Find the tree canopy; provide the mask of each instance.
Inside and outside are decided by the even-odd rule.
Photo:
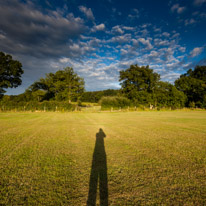
[[[160,75],[156,73],[154,73],[152,69],[149,68],[149,66],[144,67],[146,66],[131,65],[128,69],[120,71],[120,76],[119,81],[120,81],[122,93],[127,97],[132,100],[137,101],[140,103],[144,103],[152,101],[151,100],[151,96],[154,91],[156,84],[159,80],[160,79]]]
[[[131,65],[128,69],[120,71],[120,76],[119,80],[122,87],[122,90],[127,93],[133,93],[139,91],[146,91],[150,93],[152,93],[154,90],[156,84],[159,80],[160,79],[160,75],[154,72],[153,71],[153,70],[148,67],[150,66],[143,66],[141,67],[137,65]]]
[[[134,102],[145,105],[152,104],[159,107],[166,106],[177,108],[178,107],[183,107],[186,98],[183,92],[178,91],[175,87],[175,86],[167,82],[164,82],[160,81],[160,75],[156,73],[151,69],[150,70],[149,66],[145,66],[131,65],[128,69],[120,71],[120,77],[119,79],[121,83],[122,88],[121,90],[124,95]]]
[[[183,92],[179,91],[175,86],[168,82],[159,81],[156,86],[153,98],[154,98],[153,101],[155,106],[161,107],[165,106],[173,108],[179,108],[184,107],[186,99],[186,97]]]
[[[55,73],[51,73],[47,74],[45,78],[41,78],[39,81],[35,82],[31,85],[27,91],[27,93],[32,92],[33,96],[35,95],[37,100],[39,101],[47,99],[47,100],[52,99],[58,100],[60,101],[64,100],[73,101],[77,101],[78,99],[84,91],[84,82],[83,78],[79,77],[74,71],[73,68],[67,67],[62,70],[60,70]]]
[[[175,85],[177,88],[179,90],[185,93],[187,97],[186,107],[187,106],[195,106],[199,107],[206,108],[206,66],[196,66],[194,70],[190,69],[184,74],[180,76],[180,78],[175,81]]]
[[[15,88],[20,85],[22,84],[21,76],[23,73],[22,65],[19,61],[15,60],[13,60],[11,55],[0,52],[0,96],[1,96],[6,92],[5,89],[10,88]]]

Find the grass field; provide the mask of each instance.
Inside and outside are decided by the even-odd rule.
[[[0,205],[88,205],[113,205],[206,205],[206,111],[171,111],[169,112],[157,112],[79,113],[0,113]]]

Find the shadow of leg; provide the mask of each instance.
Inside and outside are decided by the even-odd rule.
[[[90,178],[89,191],[87,205],[90,206],[96,205],[97,187],[98,181],[98,171],[96,167],[95,169],[95,165],[93,161],[91,172]],[[94,162],[94,157],[93,160]]]
[[[108,186],[107,171],[107,167],[106,169],[105,167],[101,169],[99,176],[100,193],[100,205],[103,206],[108,206]]]
[[[108,206],[108,184],[107,171],[107,167],[106,154],[104,144],[104,139],[106,136],[102,129],[100,129],[98,133],[96,135],[96,141],[93,156],[91,172],[90,176],[89,191],[87,203],[87,206],[92,206],[96,205],[97,187],[98,181],[98,177],[99,179],[100,201],[100,205],[103,206]]]

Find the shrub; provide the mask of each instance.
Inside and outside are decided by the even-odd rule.
[[[25,102],[4,101],[1,101],[0,103],[0,107],[2,111],[13,111],[11,110],[20,111],[34,111],[38,110],[41,111],[74,111],[76,106],[69,103],[68,102],[68,101],[61,102],[55,101],[47,101],[39,102],[35,101]]]
[[[190,104],[188,105],[190,109],[191,108],[195,108],[195,102],[193,101],[188,103]]]
[[[104,109],[108,109],[112,107],[115,109],[119,109],[121,106],[121,108],[125,108],[131,105],[131,104],[130,100],[124,97],[116,96],[109,96],[107,97],[103,97],[99,100],[101,101],[99,102],[103,110]]]

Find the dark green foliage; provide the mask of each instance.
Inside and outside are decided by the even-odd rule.
[[[140,67],[137,65],[131,65],[130,68],[124,71],[120,71],[120,79],[122,87],[122,94],[130,99],[136,105],[144,105],[148,106],[152,104],[153,105],[158,108],[162,107],[166,107],[179,108],[184,107],[185,102],[186,98],[183,92],[177,90],[171,83],[165,82],[160,81],[160,75],[156,73],[151,69],[147,66]]]
[[[190,69],[187,71],[188,72],[180,76],[181,77],[190,77],[201,80],[206,81],[206,66],[196,66],[194,70]]]
[[[12,56],[7,54],[7,55],[2,52],[0,52],[0,98],[6,91],[3,89],[11,88],[15,88],[20,85],[21,85],[22,81],[21,80],[21,75],[23,74],[22,65],[19,61],[15,60],[12,59]]]
[[[148,105],[153,103],[153,98],[152,94],[146,91],[140,91],[136,92],[138,91],[134,92],[134,91],[130,94],[134,94],[133,99],[132,97],[132,101],[136,104],[134,105],[143,105],[148,106]]]
[[[137,65],[131,65],[128,69],[120,71],[120,76],[119,81],[121,82],[122,90],[122,91],[129,99],[134,100],[140,100],[139,96],[143,96],[142,95],[138,93],[143,91],[148,93],[151,94],[154,92],[156,84],[159,80],[160,79],[160,75],[156,73],[154,73],[152,69],[149,68],[149,66],[144,66],[140,67]]]
[[[65,101],[61,102],[55,101],[45,101],[41,102],[35,101],[31,101],[27,102],[21,101],[18,102],[10,101],[7,98],[1,101],[0,102],[0,107],[1,111],[40,111],[74,111],[76,108],[76,106],[69,103]]]
[[[186,97],[183,92],[177,90],[177,88],[173,85],[167,82],[159,81],[155,90],[154,97],[154,105],[158,107],[163,107],[165,106],[173,108],[180,108],[184,107],[186,99]]]
[[[84,92],[81,97],[81,101],[84,102],[90,102],[95,103],[99,102],[100,99],[104,96],[117,96],[119,94],[119,90],[110,89],[106,89],[108,90],[98,91]]]
[[[102,97],[100,101],[100,102],[102,109],[107,109],[112,107],[114,109],[124,108],[130,106],[131,104],[130,100],[125,97],[115,96],[110,96],[106,97]]]
[[[184,92],[187,97],[186,107],[187,106],[191,107],[192,104],[194,108],[195,107],[206,108],[206,66],[196,66],[194,70],[190,69],[184,74],[180,76],[180,78],[175,81],[175,85],[177,88],[179,90],[183,92]]]
[[[63,70],[58,70],[55,74],[51,73],[47,74],[46,78],[42,78],[38,81],[33,83],[29,88],[29,89],[32,93],[33,99],[40,101],[53,99],[59,101],[63,101],[68,100],[69,102],[73,101],[77,101],[81,96],[84,91],[84,80],[77,75],[72,68],[68,67]]]
[[[13,95],[7,96],[9,95],[3,95],[5,96],[1,99],[4,101],[6,101],[6,99],[10,101],[13,101],[14,104],[19,102],[23,101],[23,102],[36,101],[40,102],[44,100],[47,93],[43,90],[37,90],[32,92],[31,90],[27,90],[23,93],[18,95]]]

